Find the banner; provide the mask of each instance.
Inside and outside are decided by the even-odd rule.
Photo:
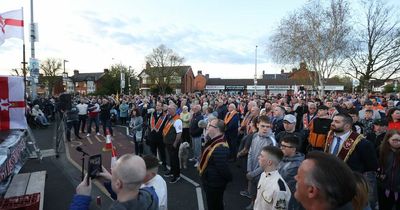
[[[25,110],[26,106],[24,96],[25,92],[24,91],[24,81],[23,77],[10,76],[8,77],[0,76],[0,130],[21,129],[27,129],[27,122],[25,114]]]
[[[24,26],[23,15],[23,11],[24,10],[20,9],[18,10],[14,10],[3,13],[0,14],[0,45],[4,43],[5,39],[12,38],[18,38],[23,39],[24,37]]]

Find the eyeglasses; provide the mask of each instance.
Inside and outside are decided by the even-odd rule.
[[[293,146],[285,145],[281,144],[280,147],[283,148],[295,148]]]

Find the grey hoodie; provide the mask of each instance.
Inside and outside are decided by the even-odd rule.
[[[251,145],[249,150],[247,162],[247,170],[253,178],[254,178],[261,174],[264,170],[259,166],[258,161],[258,156],[260,155],[261,151],[264,146],[277,146],[277,144],[273,134],[270,132],[264,137],[260,136],[259,133],[254,134],[253,137]]]
[[[109,209],[112,210],[158,210],[158,203],[153,199],[151,194],[148,191],[140,189],[139,192],[137,199],[130,200],[126,202],[122,202],[114,201],[111,205]]]
[[[304,154],[300,153],[297,152],[294,156],[290,157],[285,157],[283,158],[278,166],[278,170],[282,177],[285,181],[289,187],[292,193],[296,192],[295,191],[295,188],[296,182],[294,178],[300,165],[304,159]]]

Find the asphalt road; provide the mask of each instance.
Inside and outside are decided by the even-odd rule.
[[[76,139],[72,133],[72,141],[65,144],[65,152],[62,152],[57,159],[54,155],[54,147],[55,143],[54,136],[56,132],[55,126],[53,125],[44,129],[34,129],[33,132],[36,138],[38,146],[42,150],[46,157],[41,161],[34,159],[28,160],[21,170],[21,172],[30,172],[43,170],[47,170],[47,174],[45,193],[44,209],[67,209],[71,201],[77,185],[80,181],[81,175],[81,154],[74,149],[79,146],[85,151],[90,154],[102,154],[103,165],[109,169],[111,161],[111,152],[102,150],[105,144],[105,137],[102,135],[98,136],[92,134],[89,138],[84,134],[80,134],[83,139]],[[205,195],[201,188],[201,184],[197,170],[193,166],[194,163],[189,162],[189,167],[181,171],[182,175],[182,179],[178,182],[174,184],[167,183],[168,191],[168,208],[171,210],[198,210],[206,209]],[[249,204],[250,200],[239,195],[240,190],[246,189],[246,184],[244,170],[246,161],[242,160],[235,163],[230,163],[230,168],[233,174],[233,182],[228,185],[224,196],[225,209],[234,210],[244,209]],[[126,127],[114,127],[113,145],[117,150],[118,156],[127,153],[133,153],[134,146],[126,132]],[[101,206],[96,205],[94,198],[90,209],[107,209],[111,201],[101,188],[94,187],[92,197],[101,196],[102,202]],[[160,170],[160,175],[164,174],[164,170]],[[145,148],[145,153],[150,151]]]

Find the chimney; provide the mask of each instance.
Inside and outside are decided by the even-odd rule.
[[[265,70],[263,70],[262,73],[262,75],[265,75]]]
[[[205,74],[206,79],[209,79],[209,74]]]
[[[109,71],[109,69],[104,69],[104,73],[106,73],[106,75]]]
[[[300,65],[300,70],[306,70],[307,68],[307,66],[305,62],[301,62]]]
[[[198,72],[198,75],[202,75],[202,70],[198,70],[197,74]]]
[[[146,62],[146,69],[150,69],[151,67],[149,62]]]
[[[77,77],[79,74],[79,70],[74,70],[74,77]]]
[[[281,69],[281,74],[284,74],[284,69]]]

